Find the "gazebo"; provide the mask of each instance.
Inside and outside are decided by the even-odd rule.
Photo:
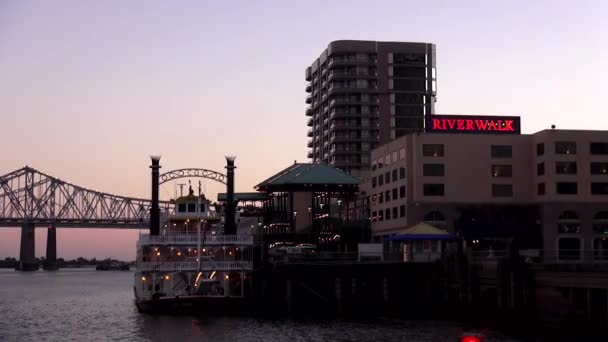
[[[256,185],[255,189],[259,192],[266,193],[267,199],[263,203],[265,234],[284,233],[298,233],[310,228],[320,233],[324,233],[330,237],[334,223],[340,220],[339,214],[343,206],[347,206],[350,200],[355,197],[359,189],[360,179],[350,175],[341,170],[325,164],[295,163],[290,166]]]
[[[442,241],[448,241],[453,238],[447,231],[443,230],[424,222],[420,222],[389,237],[390,242],[396,242],[400,243],[400,251],[403,257],[403,261],[410,262],[431,262],[440,258],[443,250]]]

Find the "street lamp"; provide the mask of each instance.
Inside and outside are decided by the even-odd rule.
[[[294,221],[293,230],[294,235],[296,231],[297,221],[297,214],[298,212],[294,210],[293,213]]]

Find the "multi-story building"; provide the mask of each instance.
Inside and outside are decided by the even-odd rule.
[[[436,89],[435,45],[425,43],[381,42],[344,40],[331,42],[328,47],[306,70],[305,76],[308,83],[306,87],[308,107],[305,112],[308,117],[309,156],[313,163],[326,163],[341,169],[353,175],[365,178],[370,166],[369,152],[379,145],[413,131],[421,130],[424,125],[424,116],[434,113]]]
[[[460,116],[452,122],[453,128],[450,133],[439,133],[442,129],[407,135],[374,149],[371,154],[372,162],[370,180],[362,186],[371,195],[370,208],[372,231],[375,236],[388,236],[422,221],[470,239],[520,238],[520,242],[531,247],[554,251],[561,250],[560,259],[580,257],[585,250],[608,257],[608,131],[556,130],[544,130],[531,134],[517,134],[518,129],[507,132],[497,130],[490,132],[480,131],[475,127],[467,131],[467,120]]]

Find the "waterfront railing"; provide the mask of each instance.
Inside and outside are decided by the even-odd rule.
[[[147,245],[198,245],[198,236],[195,234],[183,234],[181,235],[142,235],[138,242],[140,246]],[[201,237],[201,245],[253,245],[253,236],[248,234],[244,234],[240,235],[208,235]]]

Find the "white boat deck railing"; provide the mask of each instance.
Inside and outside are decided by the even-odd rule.
[[[142,235],[137,243],[142,246],[145,245],[198,245],[198,236],[195,234],[183,234],[181,235]],[[253,236],[242,234],[240,235],[207,235],[201,238],[201,245],[253,245]]]
[[[158,262],[140,262],[138,265],[138,271],[194,271],[198,270],[198,262],[194,261],[162,261]],[[221,270],[253,270],[253,262],[244,260],[225,260],[223,261],[201,261],[201,270],[207,271],[214,270],[220,271]]]

